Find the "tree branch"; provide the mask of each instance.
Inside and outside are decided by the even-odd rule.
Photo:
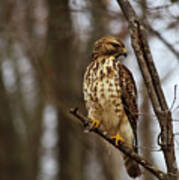
[[[161,129],[161,147],[164,154],[165,160],[167,167],[168,176],[169,174],[171,180],[177,180],[177,175],[176,177],[177,172],[176,159],[174,149],[173,130],[171,113],[167,105],[161,86],[158,74],[156,70],[150,50],[148,43],[144,25],[142,24],[128,0],[117,0],[117,1],[121,8],[123,13],[127,20],[129,25],[129,30],[131,38],[133,48],[139,64],[147,89],[150,99],[151,99],[154,110],[159,122]]]
[[[118,146],[115,145],[115,141],[110,139],[109,135],[106,134],[106,135],[99,129],[93,129],[92,132],[94,132],[103,138],[111,144],[116,148],[121,151],[126,155],[128,156],[137,162],[159,179],[162,180],[169,180],[168,176],[162,171],[153,166],[150,162],[147,161],[136,153],[125,143],[120,142]],[[82,114],[79,111],[78,113],[78,108],[72,108],[70,111],[70,113],[79,119],[82,123],[84,127],[89,126],[90,122],[90,120]]]

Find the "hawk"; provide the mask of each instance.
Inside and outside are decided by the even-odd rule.
[[[88,113],[88,117],[91,121],[91,125],[90,128],[99,127],[103,129],[106,132],[112,136],[110,137],[115,139],[117,145],[119,140],[124,141],[133,149],[137,152],[137,127],[138,111],[136,99],[137,97],[137,93],[136,89],[135,82],[131,73],[126,66],[125,66],[120,62],[123,57],[127,55],[126,50],[123,43],[115,38],[116,37],[104,37],[95,42],[92,53],[92,62],[88,66],[84,75],[83,90],[85,103]],[[130,177],[134,178],[138,177],[141,173],[140,169],[137,163],[125,155],[124,158],[126,169]]]

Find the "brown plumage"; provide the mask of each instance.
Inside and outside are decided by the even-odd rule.
[[[104,37],[95,42],[92,55],[92,61],[87,68],[84,78],[84,86],[83,90],[86,107],[88,111],[88,116],[91,120],[97,124],[100,123],[100,127],[105,131],[112,136],[119,136],[133,149],[137,152],[137,148],[133,148],[135,143],[137,146],[137,126],[138,112],[136,100],[137,94],[135,83],[131,73],[120,61],[122,56],[126,55],[126,51],[123,43],[113,37]],[[125,156],[124,155],[125,165],[128,173],[132,178],[138,177],[141,173],[138,165],[136,162]]]

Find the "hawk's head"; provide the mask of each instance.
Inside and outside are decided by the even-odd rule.
[[[115,38],[116,37],[108,36],[106,37],[104,37],[95,42],[94,45],[92,55],[92,57],[96,59],[97,57],[106,55],[111,56],[113,56],[118,57],[122,55],[126,56],[127,55],[125,47],[123,43]]]

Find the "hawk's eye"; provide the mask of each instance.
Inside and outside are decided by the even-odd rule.
[[[114,47],[119,48],[120,47],[119,44],[115,43],[111,43]]]

